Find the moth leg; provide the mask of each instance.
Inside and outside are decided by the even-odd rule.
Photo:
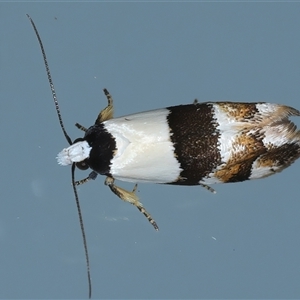
[[[87,131],[87,128],[82,125],[78,123],[76,123],[75,126],[79,129],[85,132]]]
[[[75,181],[75,185],[77,186],[85,183],[92,179],[93,180],[95,180],[98,174],[96,172],[92,171],[87,177],[81,180],[77,181]]]
[[[213,188],[207,185],[200,183],[198,184],[200,185],[209,191],[215,194],[216,192]]]
[[[103,91],[108,101],[108,105],[102,110],[101,111],[98,116],[95,122],[95,124],[99,124],[102,122],[113,118],[113,101],[112,97],[108,91],[107,89],[103,89]]]
[[[112,192],[118,196],[118,197],[124,201],[128,202],[137,207],[137,208],[140,212],[144,214],[144,215],[152,225],[153,226],[155,230],[159,230],[157,223],[155,221],[143,206],[135,192],[136,192],[137,187],[137,183],[131,192],[119,187],[114,184],[114,178],[112,177],[107,176],[105,181],[105,185],[108,185]]]

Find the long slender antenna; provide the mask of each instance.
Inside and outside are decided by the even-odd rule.
[[[42,42],[36,27],[31,17],[27,13],[27,17],[28,17],[33,27],[37,37],[42,53],[46,70],[51,91],[59,121],[61,127],[64,135],[70,145],[72,145],[72,141],[65,129],[62,119],[57,98],[56,95],[54,86],[51,75],[46,56]],[[75,178],[75,169],[76,165],[74,162],[71,169],[72,183],[78,213],[79,221],[82,235],[85,254],[86,260],[87,273],[88,281],[88,287],[89,293],[88,291],[89,298],[91,298],[92,292],[92,288],[90,271],[90,267],[88,251],[86,238],[81,210],[78,196],[76,187]]]
[[[56,95],[54,86],[51,75],[46,56],[42,42],[34,22],[28,14],[26,14],[30,21],[36,34],[41,50],[43,57],[47,75],[54,102],[59,121],[61,127],[64,135],[69,144],[72,145],[72,141],[68,134],[67,133],[64,126],[61,115],[58,102]]]
[[[74,163],[73,162],[71,170],[72,182],[73,189],[75,197],[78,214],[81,230],[83,241],[85,254],[86,260],[87,272],[89,291],[89,299],[91,298],[92,290],[91,278],[90,271],[90,267],[88,251],[86,238],[81,211],[80,204],[77,192],[75,180],[75,172],[76,164]]]

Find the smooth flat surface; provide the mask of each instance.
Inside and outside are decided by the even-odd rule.
[[[84,254],[75,203],[71,187],[70,168],[58,166],[54,157],[67,145],[58,123],[38,43],[26,13],[30,14],[37,26],[44,44],[66,128],[73,140],[83,133],[74,127],[75,122],[90,126],[107,102],[101,89],[107,87],[115,100],[115,116],[180,104],[191,103],[196,98],[200,101],[265,101],[285,104],[300,109],[300,3],[35,3],[0,3],[1,48],[0,87],[1,99],[0,119],[1,141],[0,278],[0,298],[87,298],[87,284]],[[139,184],[139,197],[161,228],[157,233],[136,208],[117,199],[103,183],[104,177],[80,187],[79,192],[90,254],[94,298],[300,298],[300,240],[299,161],[282,173],[263,180],[227,185],[215,185],[216,196],[200,187],[183,187]],[[78,180],[89,173],[77,171]],[[132,184],[118,183],[131,190]]]

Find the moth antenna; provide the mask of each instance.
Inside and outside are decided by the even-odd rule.
[[[50,71],[47,60],[45,51],[39,34],[34,22],[28,14],[26,14],[30,21],[32,25],[38,40],[41,50],[43,57],[44,63],[46,70],[47,75],[50,86],[51,91],[55,106],[59,121],[61,128],[66,139],[70,145],[72,145],[72,141],[65,129],[62,119],[58,102],[55,90]]]
[[[84,249],[86,261],[87,272],[88,284],[88,294],[90,300],[92,293],[92,287],[90,271],[90,267],[88,251],[86,238],[81,210],[75,181],[75,169],[76,165],[74,162],[71,169],[72,185],[76,203],[78,214],[81,231],[83,240]],[[28,14],[26,14],[30,21],[32,25],[38,40],[42,53],[50,87],[56,110],[61,128],[66,139],[70,145],[72,145],[72,141],[65,129],[62,119],[57,98],[56,95],[54,86],[51,75],[46,56],[44,48],[40,37],[34,22]]]
[[[82,217],[80,204],[76,187],[75,176],[75,171],[76,165],[74,162],[71,169],[72,185],[75,197],[78,214],[81,231],[83,240],[85,254],[87,270],[88,283],[89,295],[89,299],[91,298],[92,292],[92,288],[90,270],[89,256],[88,251],[86,237],[83,223],[83,219]]]

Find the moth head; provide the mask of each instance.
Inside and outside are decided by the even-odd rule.
[[[89,155],[92,148],[90,146],[87,141],[86,142],[83,138],[79,138],[74,141],[72,145],[67,148],[64,148],[57,156],[57,163],[63,166],[70,165],[75,162],[77,168],[78,167],[81,170],[85,170],[89,168],[88,161]]]

